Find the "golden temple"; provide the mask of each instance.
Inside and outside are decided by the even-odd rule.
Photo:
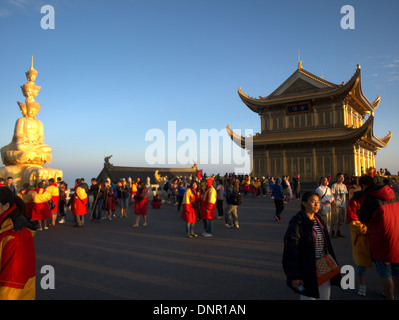
[[[251,97],[238,88],[238,94],[242,101],[253,111],[259,114],[261,121],[261,132],[253,136],[253,158],[252,175],[259,176],[267,174],[292,176],[300,174],[302,181],[309,182],[318,181],[321,176],[334,176],[339,172],[360,176],[370,167],[375,167],[375,157],[379,149],[387,147],[392,135],[390,131],[382,140],[373,135],[374,113],[380,102],[379,95],[372,103],[365,97],[361,89],[361,69],[359,64],[354,74],[348,81],[338,85],[325,80],[303,69],[301,60],[297,70],[273,92],[269,96],[256,98]],[[227,126],[228,133],[241,147],[245,149],[245,137],[238,136]]]

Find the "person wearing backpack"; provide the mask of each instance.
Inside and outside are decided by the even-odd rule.
[[[226,228],[234,228],[238,229],[239,228],[238,217],[238,213],[237,211],[238,207],[241,203],[241,195],[239,191],[239,181],[240,180],[236,179],[237,180],[231,179],[228,184],[226,188],[226,201],[228,205],[228,207],[225,216]]]

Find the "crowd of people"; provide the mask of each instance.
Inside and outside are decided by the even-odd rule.
[[[128,217],[128,208],[133,208],[130,223],[133,228],[148,226],[147,211],[149,202],[155,210],[164,204],[174,205],[185,226],[186,238],[198,238],[195,226],[198,221],[202,222],[202,237],[214,237],[214,219],[224,219],[226,229],[239,229],[238,208],[242,201],[241,196],[259,198],[268,197],[274,201],[276,211],[273,218],[279,223],[285,206],[294,198],[300,201],[301,210],[291,218],[284,239],[283,266],[288,286],[305,299],[330,299],[331,286],[340,283],[339,269],[331,239],[345,237],[342,227],[348,223],[352,244],[353,257],[359,282],[358,295],[366,295],[366,270],[375,264],[387,299],[393,299],[395,288],[399,295],[399,219],[395,216],[399,211],[398,184],[393,176],[383,177],[373,168],[359,178],[338,173],[334,182],[330,176],[320,178],[318,187],[301,195],[301,185],[299,173],[291,181],[289,176],[273,177],[269,174],[259,179],[248,175],[236,175],[232,173],[223,175],[178,177],[166,180],[150,202],[147,187],[139,178],[113,182],[108,179],[101,182],[92,177],[90,187],[83,178],[76,179],[74,187],[70,189],[64,181],[51,179],[41,181],[33,187],[27,184],[19,191],[14,188],[12,176],[5,181],[0,178],[0,223],[7,221],[18,227],[25,228],[24,237],[27,246],[31,246],[31,231],[41,231],[64,222],[68,210],[72,213],[75,227],[84,227],[85,218],[95,223],[117,218],[117,213],[122,219]],[[32,271],[29,267],[18,292],[20,297],[29,297],[32,293],[26,284],[32,280]],[[334,262],[337,267],[321,280],[321,263],[330,267]],[[1,235],[17,239],[20,235],[4,233]],[[7,251],[3,250],[3,256],[7,256]],[[0,285],[0,298],[3,292]]]
[[[120,218],[128,218],[128,209],[132,206],[136,221],[131,220],[132,227],[139,227],[141,221],[142,226],[147,226],[147,209],[150,202],[153,208],[159,208],[163,202],[175,205],[183,221],[188,224],[186,233],[187,237],[195,237],[199,236],[194,232],[194,223],[203,220],[204,230],[200,235],[207,237],[213,237],[213,219],[225,219],[226,228],[239,229],[237,208],[241,202],[241,192],[243,181],[249,177],[231,174],[223,176],[215,176],[207,177],[205,173],[202,177],[175,177],[166,181],[162,187],[167,199],[161,199],[157,193],[151,202],[149,200],[147,186],[138,178],[131,180],[122,179],[114,183],[108,179],[101,182],[92,177],[90,187],[83,178],[76,179],[73,188],[68,188],[67,184],[60,178],[39,181],[35,187],[25,183],[21,190],[17,191],[14,186],[12,177],[7,178],[6,184],[0,177],[0,186],[5,185],[12,190],[13,194],[21,198],[26,206],[25,217],[37,225],[36,231],[47,230],[58,223],[65,223],[66,212],[72,212],[74,227],[83,227],[86,219],[99,224],[101,220],[114,220],[120,213]],[[227,204],[227,208],[224,213],[224,200]],[[260,187],[257,195],[260,196]]]

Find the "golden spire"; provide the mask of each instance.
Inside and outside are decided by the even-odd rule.
[[[33,57],[32,55],[31,61],[31,65],[30,69],[26,72],[27,83],[26,83],[22,86],[21,87],[23,94],[26,98],[26,104],[30,103],[32,106],[33,104],[37,105],[37,108],[40,109],[40,105],[36,102],[35,103],[35,98],[38,94],[41,88],[41,87],[36,85],[35,82],[36,77],[38,73],[38,71],[33,68]]]
[[[299,70],[303,69],[302,65],[302,61],[301,59],[298,63],[298,68]]]
[[[31,64],[29,72],[30,71],[36,71],[33,66],[33,55],[31,58]]]
[[[29,82],[33,82],[33,84],[38,73],[38,71],[33,68],[33,55],[31,58],[31,65],[30,69],[26,72],[26,76]]]

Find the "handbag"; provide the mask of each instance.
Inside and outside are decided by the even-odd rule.
[[[321,257],[316,259],[316,268],[318,284],[319,286],[332,278],[339,273],[340,273],[340,269],[336,262],[333,258],[328,252],[327,254]]]
[[[51,198],[48,202],[49,206],[50,206],[50,210],[53,210],[55,208],[55,204],[53,200]]]

